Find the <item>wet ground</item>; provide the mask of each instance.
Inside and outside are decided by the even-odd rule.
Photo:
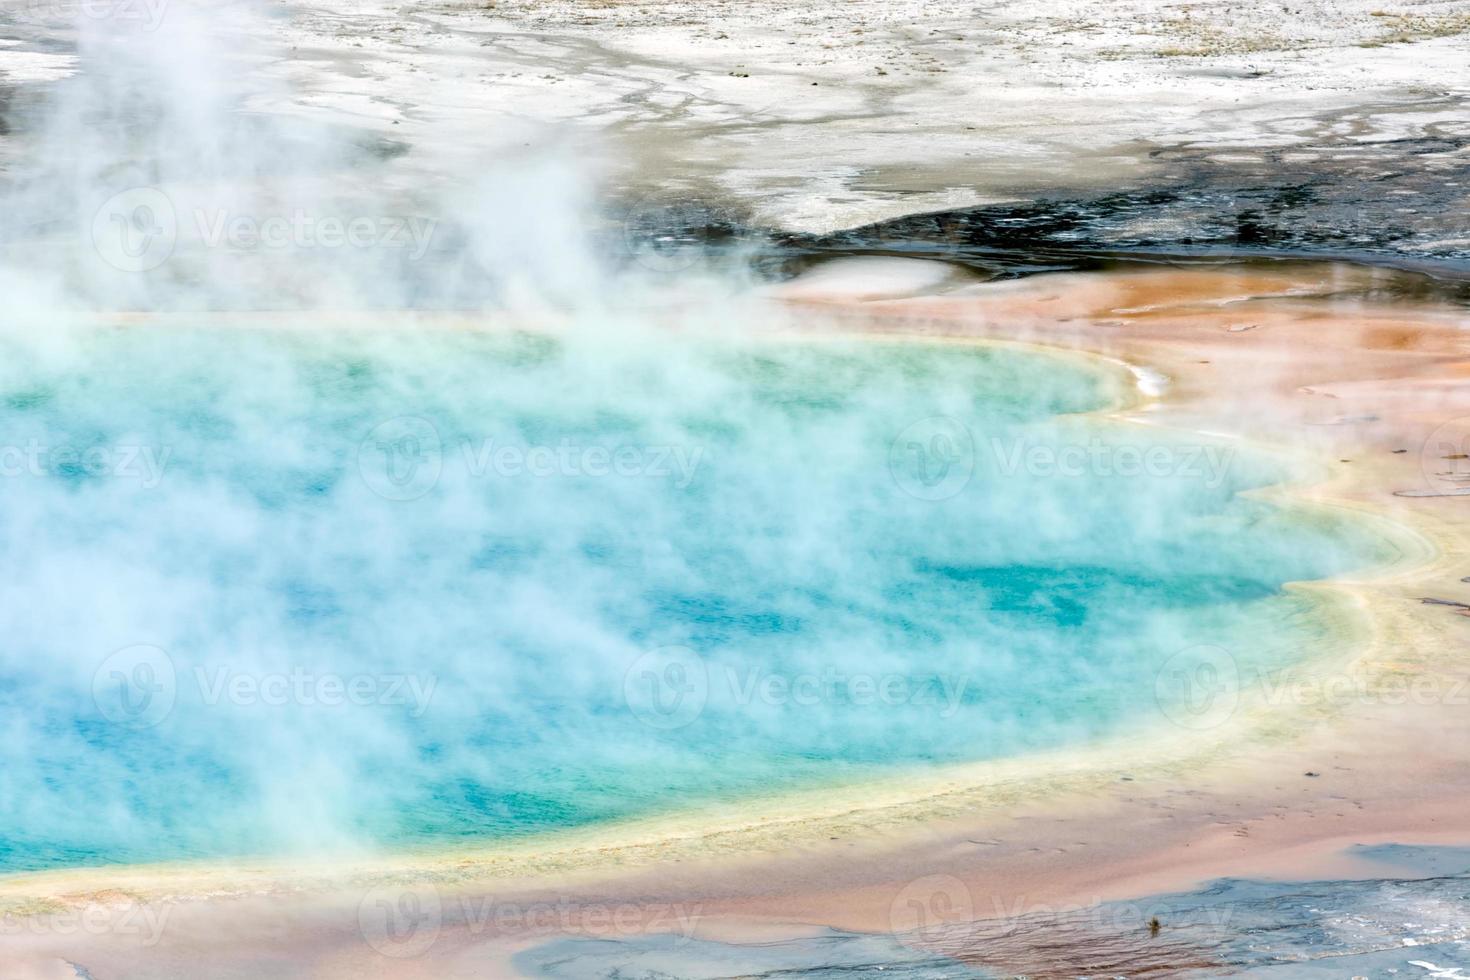
[[[1222,880],[1194,892],[1076,908],[1038,909],[972,923],[938,924],[893,938],[831,931],[812,937],[745,945],[659,935],[621,941],[562,939],[526,951],[517,962],[529,975],[570,980],[599,977],[644,980],[659,978],[789,977],[832,978],[874,974],[904,978],[1143,978],[1241,976],[1277,978],[1459,978],[1470,975],[1470,849],[1390,845],[1354,849],[1353,857],[1383,867],[1383,877],[1349,881],[1297,882]]]
[[[339,215],[415,215],[437,223],[429,265],[463,259],[490,220],[496,248],[514,253],[531,238],[515,226],[557,227],[592,182],[610,244],[661,272],[682,273],[692,262],[683,249],[754,245],[763,272],[779,276],[808,256],[871,252],[948,257],[1000,275],[1163,257],[1307,256],[1389,264],[1458,278],[1470,267],[1470,134],[1462,69],[1470,36],[1470,7],[1458,0],[1396,5],[1359,0],[1269,5],[1120,3],[1089,12],[1058,1],[1015,6],[932,1],[913,11],[870,0],[819,13],[777,4],[615,3],[334,0],[316,5],[269,0],[124,0],[87,6],[83,25],[140,56],[124,64],[79,52],[74,0],[27,0],[0,13],[0,195],[13,203],[0,235],[18,264],[36,255],[52,268],[74,257],[55,253],[101,202],[74,200],[76,172],[37,173],[40,126],[59,102],[110,120],[120,144],[91,153],[107,191],[216,178],[229,182],[343,166],[330,203],[308,196],[307,208]],[[202,140],[192,127],[153,147],[155,158],[198,140],[219,173],[201,174],[186,153],[176,172],[132,159],[196,90],[174,59],[150,53],[197,8],[228,27],[232,43],[204,60],[244,59],[214,108],[236,112],[241,124]],[[495,268],[452,288],[390,254],[382,263],[412,287],[394,301],[463,307],[496,302]],[[485,178],[510,190],[442,200],[430,188]],[[181,228],[177,259],[154,275],[199,273],[187,228]],[[546,188],[515,183],[522,170],[550,172]],[[214,309],[241,304],[211,294]],[[560,260],[576,243],[554,241]]]
[[[1266,172],[1197,161],[1186,178],[1098,195],[1051,194],[1032,200],[908,216],[825,235],[790,234],[751,226],[726,209],[689,202],[635,212],[622,229],[633,250],[662,256],[737,250],[754,254],[757,267],[772,277],[784,276],[811,259],[837,255],[876,254],[949,260],[1000,278],[1054,271],[1106,268],[1135,263],[1312,259],[1353,261],[1424,274],[1425,284],[1410,290],[1462,300],[1470,298],[1470,222],[1466,218],[1466,200],[1470,195],[1470,166],[1443,162],[1470,153],[1470,136],[1404,141],[1396,149],[1403,167],[1351,166],[1270,167]],[[1182,146],[1169,151],[1188,158]]]

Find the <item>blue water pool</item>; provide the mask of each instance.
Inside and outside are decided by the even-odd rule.
[[[1373,561],[1374,545],[1330,520],[1290,515],[1237,493],[1282,475],[1229,447],[1077,416],[1115,400],[1120,380],[1079,361],[1006,350],[874,342],[777,343],[632,332],[323,331],[144,327],[5,341],[0,367],[0,552],[4,558],[0,679],[0,869],[478,842],[946,763],[993,758],[1172,724],[1156,678],[1177,651],[1207,643],[1250,665],[1307,657],[1323,624],[1307,603],[1280,586]]]

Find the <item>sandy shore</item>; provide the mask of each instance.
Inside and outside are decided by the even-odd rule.
[[[1470,841],[1470,772],[1460,751],[1470,733],[1470,619],[1420,598],[1470,601],[1470,519],[1459,496],[1397,496],[1448,488],[1446,448],[1470,436],[1470,368],[1462,309],[1382,298],[1383,273],[1345,266],[1168,267],[979,284],[960,276],[934,283],[931,269],[859,261],[773,291],[813,332],[850,331],[939,339],[1017,341],[1111,358],[1151,371],[1136,402],[1111,413],[1113,424],[1166,426],[1219,440],[1247,440],[1309,464],[1303,482],[1262,492],[1289,507],[1348,509],[1396,543],[1397,556],[1385,566],[1308,589],[1333,606],[1343,631],[1328,635],[1291,683],[1204,730],[1161,723],[1152,737],[1083,751],[916,774],[910,778],[550,838],[511,848],[338,863],[145,867],[13,876],[0,881],[0,902],[19,913],[4,944],[37,965],[80,962],[99,976],[132,976],[205,955],[220,964],[277,963],[280,976],[472,976],[531,942],[564,933],[606,935],[617,909],[630,910],[616,934],[690,929],[705,937],[783,934],[818,925],[887,933],[915,929],[912,900],[955,920],[1002,916],[1185,888],[1218,876],[1315,877],[1357,871],[1341,852],[1349,843]],[[378,933],[371,911],[378,900],[435,910],[433,944],[416,951]],[[488,901],[500,909],[570,909],[537,921],[486,922],[472,912]],[[117,924],[141,902],[166,920],[153,943]],[[108,927],[64,933],[48,926],[89,912]]]

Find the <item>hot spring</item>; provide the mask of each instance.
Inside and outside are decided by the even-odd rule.
[[[1091,744],[1112,736],[1179,730],[1159,671],[1181,652],[1208,643],[1247,668],[1297,663],[1328,624],[1309,599],[1282,586],[1375,561],[1375,545],[1325,516],[1293,514],[1241,493],[1287,475],[1241,448],[1087,415],[1120,399],[1131,380],[1090,362],[1018,349],[868,340],[778,340],[646,330],[483,331],[224,328],[199,322],[4,339],[0,391],[5,575],[0,865],[9,870],[225,856],[468,845],[870,779],[925,767]]]

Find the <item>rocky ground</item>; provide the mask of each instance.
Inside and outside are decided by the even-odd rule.
[[[415,153],[447,147],[465,159],[504,153],[507,146],[560,140],[620,201],[705,201],[742,223],[785,232],[821,234],[907,215],[1041,199],[1090,200],[1123,191],[1162,191],[1167,207],[1111,207],[1086,235],[1123,244],[1245,235],[1351,249],[1363,245],[1423,256],[1463,256],[1470,245],[1465,221],[1470,153],[1470,3],[1465,0],[1237,0],[997,3],[968,0],[853,0],[840,5],[708,0],[101,0],[104,26],[140,31],[186,7],[265,11],[236,38],[237,71],[284,84],[251,107],[361,130]],[[15,105],[75,69],[69,20],[80,0],[17,0],[0,13],[0,78]]]

